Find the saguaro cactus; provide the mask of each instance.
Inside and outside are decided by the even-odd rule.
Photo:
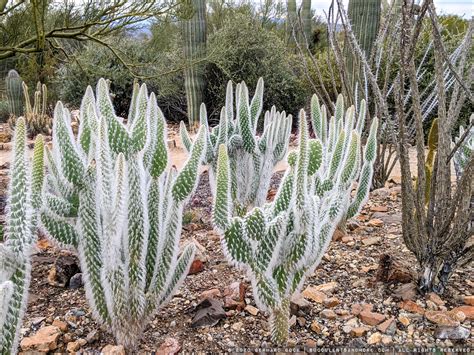
[[[263,133],[259,136],[255,135],[263,105],[263,96],[264,82],[260,77],[253,97],[250,102],[247,86],[244,82],[237,85],[235,96],[235,113],[234,109],[234,95],[232,81],[227,84],[226,106],[221,109],[220,123],[210,131],[208,126],[206,109],[204,105],[201,106],[201,124],[208,133],[208,147],[205,161],[209,166],[211,189],[215,193],[215,175],[217,164],[218,148],[220,144],[225,144],[228,148],[232,174],[232,196],[235,200],[234,207],[234,213],[239,214],[245,213],[248,207],[264,205],[273,169],[278,162],[283,159],[288,149],[289,138],[292,124],[292,115],[287,116],[285,112],[277,112],[275,106],[264,114]],[[185,147],[189,150],[191,140],[182,122],[181,124],[181,137]]]
[[[36,228],[36,211],[41,202],[41,193],[43,182],[43,157],[44,145],[42,136],[37,137],[34,150],[32,171],[30,172],[26,146],[26,126],[24,118],[19,118],[14,137],[14,150],[12,163],[8,202],[8,212],[4,243],[0,245],[0,355],[17,354],[18,336],[27,302],[31,266],[30,257],[31,250],[35,240]]]
[[[206,0],[192,0],[194,13],[191,19],[182,21],[182,26],[184,45],[184,53],[187,63],[187,67],[184,72],[185,78],[185,87],[187,100],[188,118],[190,127],[194,129],[198,121],[199,117],[200,106],[204,99],[205,80],[204,79],[204,64],[195,62],[201,60],[205,57],[206,51]]]
[[[361,156],[360,119],[354,129],[354,117],[349,115],[345,122],[340,115],[330,124],[332,128],[328,140],[337,142],[334,146],[326,145],[321,138],[309,139],[305,112],[301,109],[299,121],[299,147],[297,152],[291,152],[288,158],[289,165],[274,201],[261,207],[255,207],[243,217],[232,217],[231,169],[227,146],[220,145],[217,166],[217,188],[213,206],[213,221],[216,227],[223,235],[222,241],[224,252],[228,259],[237,266],[243,267],[251,277],[253,294],[259,308],[270,313],[270,323],[272,339],[275,343],[282,344],[286,342],[288,337],[289,305],[292,294],[299,290],[304,282],[307,274],[312,272],[321,259],[327,248],[334,230],[351,206],[350,197],[353,184],[359,178],[359,185],[365,177],[360,167]],[[378,122],[376,117],[372,123],[367,144],[364,151],[364,165],[373,163],[376,151],[376,135]]]
[[[302,27],[302,37],[301,41],[303,45],[309,45],[311,42],[312,27],[311,4],[311,0],[302,0],[301,8],[300,12]]]
[[[96,319],[113,333],[117,341],[129,348],[133,348],[147,324],[158,308],[169,300],[186,275],[193,258],[195,248],[192,244],[185,247],[180,256],[179,242],[184,204],[196,186],[199,166],[206,148],[206,131],[201,129],[191,149],[190,157],[182,170],[178,173],[173,169],[165,171],[169,161],[166,140],[166,122],[153,94],[148,95],[147,88],[143,84],[132,100],[136,107],[125,126],[115,115],[105,80],[101,79],[98,83],[96,97],[89,86],[81,104],[79,133],[77,140],[73,136],[70,125],[70,114],[59,101],[55,108],[52,152],[48,153],[49,175],[44,207],[41,212],[41,223],[48,234],[60,244],[69,246],[77,251],[84,276],[86,296]]]
[[[19,74],[14,70],[10,70],[6,78],[5,77],[7,95],[10,113],[13,116],[18,117],[23,114],[23,101],[22,84],[22,80]]]
[[[381,14],[381,0],[350,0],[348,6],[348,16],[353,31],[356,38],[367,58],[370,56],[374,42],[379,30]],[[350,51],[346,50],[346,65],[349,76],[349,87],[354,90],[356,83],[359,82],[358,88],[364,87],[360,77],[361,69],[360,63],[356,60],[354,55]]]

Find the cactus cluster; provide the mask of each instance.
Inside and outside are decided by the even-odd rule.
[[[461,138],[466,134],[465,138],[459,147],[456,151],[454,155],[454,164],[456,176],[457,180],[460,180],[466,166],[474,154],[474,127],[472,124],[474,120],[474,114],[471,114],[470,119],[470,127],[469,132],[465,133],[465,128],[461,126],[459,129],[459,134],[454,140],[453,145],[456,145]]]
[[[52,126],[52,119],[46,114],[47,104],[47,88],[45,84],[37,83],[33,101],[33,107],[31,104],[28,87],[23,81],[22,86],[25,105],[24,116],[26,120],[27,128],[27,133],[30,138],[32,138],[39,134],[50,135]],[[16,124],[17,116],[12,115],[8,121],[11,130],[13,130]]]
[[[31,266],[30,255],[36,238],[37,220],[37,211],[41,204],[44,172],[43,163],[44,145],[42,136],[37,137],[34,150],[32,167],[30,169],[26,145],[26,124],[24,118],[19,118],[14,137],[14,147],[7,209],[8,213],[6,221],[5,240],[0,246],[0,355],[16,354],[17,350],[19,332],[27,302]]]
[[[224,253],[231,262],[246,269],[251,279],[254,297],[259,308],[270,313],[271,340],[279,344],[286,343],[288,336],[289,308],[291,296],[300,289],[306,277],[317,266],[326,250],[336,227],[344,217],[357,212],[360,207],[359,196],[363,196],[370,185],[370,176],[376,152],[376,137],[378,120],[374,117],[362,158],[361,134],[365,119],[365,114],[355,117],[353,107],[349,108],[344,118],[343,104],[341,96],[337,104],[336,114],[327,125],[324,107],[321,112],[317,99],[313,99],[312,118],[316,134],[316,139],[309,139],[307,120],[305,111],[301,109],[299,119],[299,148],[287,156],[289,165],[273,202],[252,209],[244,216],[232,217],[232,169],[228,146],[220,144],[217,166],[217,184],[213,207],[213,224],[223,236],[222,241]],[[351,203],[351,194],[355,181],[360,185]]]
[[[228,81],[225,106],[221,109],[219,125],[210,130],[205,106],[201,105],[200,123],[208,134],[207,139],[207,149],[205,163],[209,165],[209,170],[211,189],[214,195],[216,190],[215,180],[219,146],[224,143],[227,147],[231,172],[231,195],[234,201],[233,208],[233,214],[240,215],[245,213],[249,207],[261,206],[265,203],[272,173],[275,166],[287,153],[292,124],[292,116],[282,112],[278,112],[275,107],[264,113],[263,130],[261,136],[256,135],[263,104],[263,97],[264,83],[262,77],[258,81],[254,96],[250,102],[248,89],[244,81],[236,85],[234,105],[233,83]],[[192,141],[182,121],[181,123],[180,132],[184,147],[189,151]]]
[[[70,123],[70,114],[60,101],[55,107],[53,129],[53,148],[46,151],[48,172],[43,205],[40,214],[41,225],[48,235],[61,245],[69,247],[77,251],[85,285],[86,296],[95,318],[113,333],[117,341],[131,350],[158,308],[169,300],[186,275],[193,259],[195,248],[191,243],[180,252],[179,244],[184,204],[197,185],[198,169],[206,149],[206,131],[201,129],[191,149],[189,160],[178,174],[175,169],[167,170],[169,160],[166,139],[166,122],[153,93],[149,94],[144,84],[134,92],[126,126],[115,114],[106,81],[102,79],[98,83],[95,96],[91,87],[87,89],[81,105],[79,133],[76,139],[73,135]]]
[[[7,96],[10,113],[10,115],[17,117],[21,116],[23,113],[23,101],[22,84],[22,80],[19,74],[14,70],[10,70],[7,75],[5,79]]]

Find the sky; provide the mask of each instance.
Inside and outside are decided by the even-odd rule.
[[[437,10],[438,15],[445,14],[455,14],[463,17],[469,20],[474,14],[474,0],[433,0]],[[315,11],[317,15],[323,15],[324,13],[329,7],[331,0],[316,0],[312,2],[312,7]],[[344,5],[347,11],[348,0],[343,0]]]

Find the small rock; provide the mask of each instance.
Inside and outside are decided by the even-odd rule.
[[[369,238],[362,239],[362,244],[365,246],[369,246],[374,245],[379,243],[381,239],[380,237],[367,237]]]
[[[386,206],[371,206],[370,209],[371,212],[388,212],[388,207]]]
[[[386,346],[391,345],[393,341],[391,336],[384,335],[381,340],[382,344]]]
[[[243,283],[238,281],[232,283],[224,289],[224,308],[229,309],[235,309],[242,310],[245,306],[245,294],[247,286]]]
[[[302,292],[302,296],[313,301],[317,303],[323,303],[326,298],[327,298],[326,294],[316,289],[317,288],[313,286],[309,286]]]
[[[443,301],[440,297],[440,296],[433,292],[431,292],[426,295],[426,299],[434,303],[438,306],[443,306],[445,305],[445,301]]]
[[[340,300],[336,297],[331,297],[324,300],[323,303],[326,307],[331,308],[337,306],[339,303],[340,305]]]
[[[370,265],[361,267],[361,271],[364,273],[367,273],[371,271],[379,269],[378,268],[378,264],[372,264],[374,265]]]
[[[379,344],[381,342],[382,338],[382,334],[378,332],[376,332],[369,336],[368,340],[367,338],[367,343],[370,345]]]
[[[350,243],[354,241],[354,238],[351,236],[346,236],[342,238],[341,241],[341,242],[345,244]]]
[[[92,331],[88,333],[86,337],[86,341],[90,344],[91,344],[99,340],[100,336],[98,331],[96,330],[92,330]]]
[[[77,341],[69,342],[67,345],[66,351],[70,353],[74,353],[78,351],[80,348],[86,344],[87,344],[87,341],[84,339],[78,339]]]
[[[66,322],[56,319],[52,322],[52,325],[58,327],[62,332],[66,332],[68,328],[68,324]]]
[[[351,335],[356,337],[360,337],[366,334],[370,328],[363,326],[361,327],[356,327],[351,330]]]
[[[463,302],[467,305],[474,306],[474,296],[472,295],[468,295],[470,296],[464,296],[463,298]]]
[[[410,323],[410,319],[403,315],[399,315],[398,319],[402,325],[404,325],[406,328]]]
[[[460,311],[464,313],[467,319],[472,320],[474,320],[474,306],[464,305],[465,306],[460,306],[453,309],[451,310],[454,312],[458,312]]]
[[[441,326],[436,329],[434,334],[435,338],[440,339],[449,339],[456,340],[467,339],[470,335],[470,330],[461,326],[453,327],[451,327]]]
[[[334,291],[338,285],[337,282],[331,282],[323,284],[314,287],[315,289],[315,290],[327,293],[330,293]]]
[[[358,303],[351,305],[351,314],[357,316],[363,311],[372,311],[373,307],[373,305],[371,304],[367,304],[363,303],[363,304]]]
[[[204,262],[198,259],[194,259],[192,263],[190,269],[188,273],[188,275],[192,275],[203,271],[204,269]]]
[[[57,342],[61,334],[60,328],[53,326],[46,326],[38,330],[36,334],[30,337],[26,337],[21,340],[20,346],[23,351],[37,351],[46,353],[52,350],[56,350],[58,346]]]
[[[247,305],[244,309],[249,313],[254,316],[255,316],[259,313],[259,309],[251,305]]]
[[[367,224],[368,226],[373,227],[382,227],[384,225],[384,221],[380,219],[374,218],[370,220],[369,221]]]
[[[396,258],[389,254],[382,254],[379,259],[379,264],[376,278],[378,281],[387,282],[393,282],[408,283],[413,279],[413,275],[409,272],[409,268],[404,261]],[[415,288],[412,292],[416,292],[416,285]]]
[[[320,312],[320,316],[327,319],[331,319],[331,320],[336,318],[337,316],[335,312],[329,309],[325,309]]]
[[[288,322],[290,328],[294,326],[296,323],[297,319],[295,315],[294,315],[290,317],[289,322],[289,324]]]
[[[456,313],[439,311],[426,311],[425,313],[425,317],[430,321],[433,323],[443,326],[456,327],[460,325],[460,323],[458,319],[456,319],[457,315]]]
[[[402,222],[402,218],[401,213],[390,214],[381,212],[377,212],[373,213],[372,218],[380,220],[385,224],[399,224]]]
[[[399,303],[399,307],[411,313],[416,313],[422,315],[424,315],[425,311],[425,309],[414,302],[410,300],[406,300]]]
[[[32,326],[37,327],[47,318],[45,317],[36,317],[37,318],[33,318],[31,321]]]
[[[302,293],[297,293],[292,296],[290,303],[290,309],[292,314],[296,314],[300,310],[305,311],[309,309],[311,305],[311,303],[304,298],[301,294]]]
[[[309,348],[315,348],[317,345],[316,341],[313,340],[313,339],[309,339],[305,341],[305,346]]]
[[[396,325],[395,318],[394,319],[393,317],[386,320],[377,326],[377,329],[381,332],[387,334],[393,335],[395,333],[396,329]]]
[[[359,317],[363,323],[367,324],[368,325],[375,326],[381,323],[386,319],[385,315],[369,311],[362,311],[359,315]]]
[[[222,296],[220,290],[216,288],[214,288],[202,292],[200,296],[200,299],[211,298],[219,298]]]
[[[332,239],[334,241],[338,241],[342,239],[346,236],[346,233],[338,228],[337,227],[333,234]]]
[[[306,324],[306,320],[305,318],[301,316],[302,317],[298,317],[297,320],[298,323],[300,327],[304,327]]]
[[[417,286],[413,283],[410,282],[402,285],[398,287],[394,290],[393,296],[397,298],[399,298],[403,300],[409,300],[414,299],[417,293]]]
[[[126,355],[125,350],[123,345],[113,346],[115,345],[107,345],[101,350],[102,355]]]
[[[191,326],[192,328],[209,326],[213,326],[217,324],[219,320],[225,318],[226,316],[224,309],[222,307],[222,302],[218,300],[214,299],[205,299],[196,306],[194,310],[196,313],[192,319]]]
[[[313,321],[310,326],[312,331],[318,334],[321,334],[322,332],[322,328],[320,324],[316,321]]]
[[[164,343],[162,343],[158,349],[157,353],[159,354],[168,355],[174,355],[179,353],[181,349],[181,345],[179,344],[178,340],[174,338],[169,337],[165,339]]]
[[[77,289],[83,287],[82,273],[76,273],[76,274],[72,276],[69,282],[69,288],[73,289]]]

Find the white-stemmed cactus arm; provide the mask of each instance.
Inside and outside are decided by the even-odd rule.
[[[349,108],[345,117],[342,96],[336,104],[336,115],[327,126],[324,108],[312,108],[312,121],[317,130],[316,139],[309,139],[306,114],[302,109],[299,116],[299,137],[298,150],[288,155],[289,166],[284,176],[274,200],[261,208],[255,207],[242,216],[232,217],[232,211],[235,207],[231,191],[231,159],[225,146],[220,145],[217,163],[217,177],[216,192],[213,205],[213,221],[217,230],[223,234],[222,242],[225,255],[233,264],[245,268],[251,277],[255,300],[260,309],[270,312],[270,322],[272,338],[277,344],[286,342],[288,335],[289,305],[292,294],[299,290],[308,274],[318,265],[328,246],[335,229],[345,215],[350,205],[352,186],[361,173],[360,160],[361,141],[359,132],[356,127],[353,108]],[[364,167],[372,166],[373,162],[372,156],[376,142],[377,120],[374,119],[365,151]],[[365,181],[359,181],[361,195],[367,185]],[[271,128],[271,120],[267,116],[265,125]],[[261,137],[271,137],[274,133],[267,131],[267,135]],[[317,102],[317,98],[312,98],[313,106]],[[362,202],[356,196],[357,206]]]
[[[37,209],[42,200],[41,195],[43,185],[44,169],[44,143],[41,134],[36,138],[31,169],[27,155],[26,136],[26,125],[24,117],[20,117],[16,123],[13,144],[14,149],[11,167],[11,178],[8,193],[5,241],[0,244],[0,355],[17,354],[19,332],[27,303],[31,267],[30,256],[32,247],[36,239],[37,225]]]
[[[48,164],[52,168],[48,176],[48,188],[44,193],[44,201],[40,218],[41,224],[48,235],[62,245],[67,246],[77,251],[83,272],[86,295],[95,318],[113,333],[118,342],[129,348],[133,348],[147,323],[159,307],[168,301],[185,277],[193,259],[194,245],[189,245],[180,253],[179,242],[184,204],[197,186],[199,168],[207,148],[207,136],[205,128],[201,129],[195,141],[189,143],[190,157],[179,174],[174,169],[168,170],[169,161],[166,140],[166,122],[153,94],[149,94],[145,86],[135,87],[127,125],[123,124],[115,115],[106,82],[102,78],[97,85],[96,100],[90,88],[86,92],[81,109],[81,116],[86,118],[80,122],[79,139],[75,139],[67,124],[70,115],[59,102],[56,108],[54,122],[56,130],[53,140],[53,151],[48,158]]]

